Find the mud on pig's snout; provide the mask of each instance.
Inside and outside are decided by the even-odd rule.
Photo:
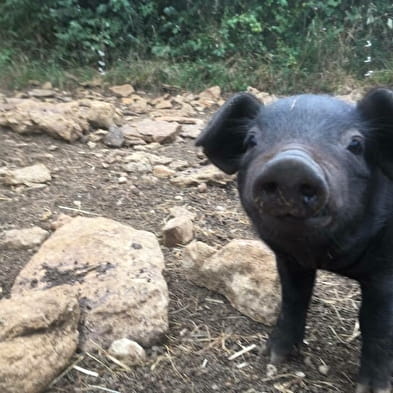
[[[279,217],[282,216],[290,216],[295,218],[304,219],[317,215],[326,204],[328,197],[328,188],[323,171],[320,167],[307,153],[297,149],[291,149],[279,153],[269,161],[256,173],[252,188],[253,197],[260,209],[266,214]]]

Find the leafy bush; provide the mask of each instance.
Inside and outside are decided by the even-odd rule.
[[[19,0],[3,0],[0,5],[0,68],[14,59],[30,59],[55,62],[65,65],[90,65],[96,67],[107,68],[125,60],[135,61],[139,59],[164,61],[173,64],[172,70],[178,65],[184,72],[179,74],[180,79],[190,77],[193,71],[195,79],[204,80],[207,75],[218,75],[224,64],[230,64],[226,78],[237,78],[233,70],[254,70],[270,68],[277,70],[277,74],[288,77],[310,74],[316,75],[343,70],[360,78],[370,70],[391,75],[388,70],[393,62],[393,3],[389,0],[366,1],[362,0],[305,0],[301,1],[279,0],[215,0],[211,2],[200,0],[45,0],[38,1]]]

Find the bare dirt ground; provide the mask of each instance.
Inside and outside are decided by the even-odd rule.
[[[74,361],[81,367],[98,373],[98,377],[88,376],[72,368],[67,369],[45,393],[108,392],[134,393],[225,392],[253,393],[272,392],[353,392],[358,365],[359,339],[355,326],[357,315],[359,292],[355,283],[326,273],[320,274],[314,295],[308,320],[306,340],[301,354],[295,355],[275,373],[267,370],[267,358],[261,350],[271,328],[250,320],[231,307],[225,298],[188,282],[183,275],[181,248],[162,248],[166,261],[165,275],[170,291],[169,330],[165,342],[148,350],[149,362],[145,365],[126,370],[111,361],[102,351],[92,354],[76,354]],[[0,166],[19,167],[42,161],[51,171],[54,179],[42,189],[14,188],[0,184],[0,230],[38,225],[49,230],[51,220],[60,213],[78,214],[66,208],[79,208],[86,212],[114,219],[137,228],[151,231],[159,236],[171,206],[184,205],[196,213],[196,238],[212,245],[222,245],[234,238],[255,238],[251,228],[240,207],[234,182],[222,187],[209,185],[207,193],[199,193],[196,187],[183,188],[173,185],[167,180],[160,179],[154,184],[136,176],[123,185],[117,181],[123,171],[120,163],[113,163],[107,168],[102,167],[105,157],[114,152],[100,143],[93,149],[82,143],[70,144],[44,136],[21,136],[6,130],[1,130]],[[0,256],[0,285],[3,297],[7,297],[16,276],[35,251],[3,250]],[[158,148],[154,153],[185,160],[196,166],[203,160],[197,156],[192,140],[184,140]],[[258,348],[230,361],[229,356],[251,344],[256,344]]]

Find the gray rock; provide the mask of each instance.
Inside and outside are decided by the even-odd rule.
[[[125,140],[122,130],[118,127],[114,126],[109,127],[109,131],[105,136],[103,140],[104,144],[109,147],[118,148],[119,148],[124,144]]]

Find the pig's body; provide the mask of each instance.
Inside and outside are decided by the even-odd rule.
[[[197,141],[212,162],[228,173],[238,172],[238,187],[241,200],[259,235],[275,251],[282,287],[282,308],[277,324],[269,340],[271,362],[278,362],[285,358],[294,347],[300,344],[303,338],[306,314],[317,269],[325,269],[358,280],[362,290],[362,304],[359,317],[363,340],[360,371],[357,392],[389,393],[393,358],[393,181],[393,94],[387,89],[378,89],[370,92],[356,107],[327,96],[304,95],[286,98],[265,107],[249,94],[237,94],[219,110]]]

